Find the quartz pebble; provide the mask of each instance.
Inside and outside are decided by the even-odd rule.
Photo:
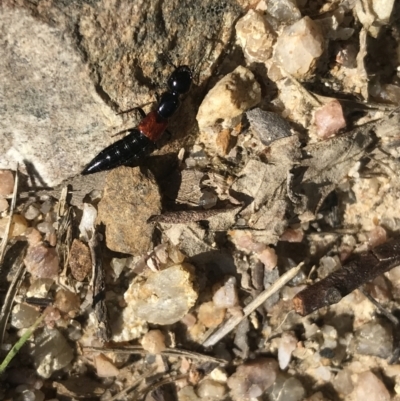
[[[31,283],[27,293],[26,295],[29,297],[46,298],[51,287],[54,283],[54,279],[45,279],[41,278],[39,279],[31,279]]]
[[[277,362],[271,358],[260,358],[245,363],[237,368],[236,372],[228,378],[228,386],[231,391],[231,395],[234,400],[247,400],[261,396],[266,390],[274,384],[279,370]]]
[[[159,272],[150,273],[146,279],[141,278],[134,280],[125,295],[125,299],[129,305],[133,304],[136,310],[136,315],[141,318],[154,324],[172,324],[180,320],[189,310],[194,304],[197,298],[197,293],[194,291],[190,272],[191,266],[186,263],[181,265],[176,265]]]
[[[339,101],[335,99],[333,99],[316,110],[314,114],[314,122],[316,129],[316,135],[321,139],[326,139],[331,137],[335,135],[342,129],[346,127],[346,121],[345,121],[342,107]]]
[[[11,325],[18,329],[27,328],[34,324],[34,323],[39,316],[39,313],[35,307],[25,304],[16,304],[12,310],[11,321]]]
[[[369,322],[360,327],[355,333],[354,342],[355,348],[357,353],[365,355],[371,355],[386,359],[392,355],[393,343],[392,334],[388,325],[383,325],[376,321]]]
[[[210,376],[210,378],[214,381],[220,382],[222,383],[226,383],[228,378],[227,379],[227,374],[225,370],[222,368],[218,367],[211,371]]]
[[[86,241],[89,241],[94,230],[95,222],[97,215],[97,211],[95,207],[90,204],[84,202],[83,207],[83,211],[81,220],[79,225],[79,229],[81,237]]]
[[[69,324],[68,325],[68,329],[67,334],[68,332],[68,338],[72,341],[78,341],[82,336],[82,327],[80,323],[78,321],[74,320],[70,320]]]
[[[52,373],[65,367],[72,361],[74,353],[72,349],[63,336],[57,329],[50,329],[46,327],[39,334],[34,337],[34,341],[33,356],[38,375],[48,379]]]
[[[208,328],[215,327],[219,325],[223,320],[225,316],[225,309],[221,308],[217,308],[213,302],[206,302],[200,305],[198,315],[198,319],[202,324]]]
[[[302,401],[305,395],[305,390],[301,382],[297,378],[293,377],[289,377],[283,374],[279,374],[275,381],[275,382],[268,392],[270,401]]]
[[[0,170],[0,195],[9,195],[13,193],[14,183],[14,176],[11,170]]]
[[[337,256],[333,257],[329,256],[323,256],[320,260],[320,265],[317,272],[318,272],[318,277],[322,279],[326,277],[330,274],[334,272],[336,270],[340,268],[340,262]]]
[[[141,340],[141,344],[144,350],[145,350],[151,354],[159,354],[166,349],[165,338],[164,334],[159,330],[150,330],[145,334]]]
[[[46,234],[50,233],[55,230],[54,229],[53,225],[49,222],[45,221],[37,224],[36,228],[42,233]]]
[[[14,237],[22,235],[26,230],[28,226],[28,224],[26,220],[22,215],[18,214],[14,214],[12,218],[12,222],[11,224],[9,233],[9,237]],[[9,219],[7,216],[6,218],[0,219],[0,237],[2,238],[4,235],[5,230],[8,223]]]
[[[276,34],[270,25],[262,14],[252,9],[250,9],[245,16],[238,21],[235,28],[237,39],[241,47],[246,58],[250,63],[254,62],[265,63],[271,56],[274,42],[276,38]]]
[[[236,126],[242,113],[258,104],[261,99],[261,89],[252,72],[244,67],[239,66],[231,73],[222,78],[207,94],[199,108],[197,119],[199,125],[200,131],[214,132],[212,128],[218,123],[223,128],[230,128]]]
[[[325,325],[321,328],[321,332],[323,336],[324,342],[321,348],[325,348],[334,349],[337,347],[337,341],[338,335],[337,331],[334,326],[329,325]]]
[[[197,393],[199,397],[204,398],[209,397],[216,400],[224,398],[224,397],[226,393],[226,387],[224,384],[208,379],[204,379],[206,380],[201,381],[197,388]]]
[[[391,398],[389,392],[382,381],[374,374],[370,371],[366,371],[357,375],[355,387],[353,393],[351,394],[352,400],[357,401],[389,401]]]
[[[179,391],[177,395],[178,399],[178,401],[201,401],[201,400],[196,394],[193,387],[191,386],[186,386]]]
[[[387,235],[386,231],[383,227],[379,226],[375,226],[368,234],[368,242],[370,247],[372,248],[381,244],[382,244],[387,241]]]
[[[342,369],[344,370],[340,370],[332,381],[332,384],[334,388],[337,392],[343,396],[346,396],[350,394],[353,390],[354,389],[353,384],[351,378],[351,372],[347,369]]]
[[[33,278],[46,278],[53,279],[57,276],[59,269],[59,260],[57,252],[55,248],[46,247],[42,242],[33,246],[29,246],[27,253],[24,259],[27,271],[31,274]]]
[[[214,207],[216,204],[218,200],[218,198],[213,192],[205,190],[202,190],[203,193],[199,200],[199,206],[201,206],[205,209],[209,209]]]
[[[282,370],[286,369],[290,362],[292,353],[296,348],[298,341],[295,335],[289,332],[284,332],[281,337],[279,344],[278,351],[278,360],[280,369]]]
[[[188,313],[190,309],[195,303],[197,299],[197,294],[193,287],[191,271],[193,271],[193,267],[185,263],[172,266],[160,271],[155,272],[147,271],[145,276],[139,276],[134,279],[124,295],[127,306],[123,311],[119,325],[119,332],[114,334],[113,341],[128,341],[136,338],[147,330],[146,322],[162,325],[166,325],[175,323]]]
[[[46,199],[41,206],[40,210],[45,216],[48,212],[49,213],[53,206],[53,203],[51,199]]]
[[[114,278],[116,279],[119,277],[127,263],[127,258],[113,258],[110,263],[110,265],[114,273]]]
[[[236,277],[230,277],[225,280],[223,285],[214,292],[213,299],[214,305],[218,308],[230,308],[238,305],[238,297],[236,285]]]
[[[300,19],[301,18],[301,14],[296,4],[296,0],[269,0],[267,6],[267,11],[269,15],[270,15],[280,22],[280,23],[291,24]]]
[[[38,217],[40,213],[39,209],[35,206],[31,204],[31,205],[28,206],[24,213],[24,217],[28,220],[33,220]]]
[[[279,37],[275,46],[273,58],[285,71],[297,78],[303,78],[311,71],[317,60],[322,55],[324,48],[324,40],[319,27],[316,23],[306,16],[285,29]]]

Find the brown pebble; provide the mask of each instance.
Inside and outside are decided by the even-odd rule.
[[[202,304],[199,309],[198,316],[199,321],[205,326],[209,328],[211,327],[215,327],[220,324],[223,320],[225,316],[225,308],[218,308],[213,304],[215,303],[211,301]]]
[[[14,214],[12,218],[12,222],[10,227],[9,236],[10,237],[15,237],[23,234],[26,230],[28,226],[27,220],[21,215],[17,214]],[[3,237],[9,219],[7,216],[6,218],[0,219],[0,237]]]
[[[70,249],[69,260],[69,268],[70,266],[72,276],[78,281],[84,281],[86,277],[90,272],[92,268],[91,258],[90,253],[89,247],[79,240],[74,239]]]
[[[46,247],[42,242],[34,246],[30,246],[27,251],[24,261],[27,271],[35,278],[44,278],[55,279],[58,273],[59,269],[59,260],[57,252],[55,248],[50,248]]]
[[[7,200],[2,198],[0,200],[0,212],[2,212],[8,209],[9,205]]]
[[[231,390],[231,394],[234,399],[240,400],[259,397],[270,387],[274,384],[279,369],[277,361],[271,358],[264,358],[260,357],[238,367],[236,371],[228,380],[228,385]]]
[[[325,139],[330,137],[336,135],[340,129],[346,128],[346,122],[343,115],[343,110],[341,105],[338,100],[334,99],[317,110],[314,115],[315,125],[317,129],[317,134],[321,139]]]
[[[94,357],[94,363],[96,368],[96,372],[98,377],[113,377],[118,376],[119,372],[118,368],[113,364],[111,360],[104,355],[100,354]]]
[[[227,155],[231,149],[232,147],[232,137],[229,130],[227,129],[226,129],[219,132],[217,137],[216,139],[216,143],[222,154],[223,155]]]
[[[11,170],[0,170],[0,195],[9,195],[13,193],[14,183],[14,176]]]
[[[68,313],[72,318],[80,308],[80,300],[78,295],[72,292],[65,289],[60,289],[56,294],[55,299],[54,306],[58,308],[61,312]]]
[[[152,239],[153,225],[146,222],[151,216],[160,214],[161,210],[161,200],[158,186],[154,178],[150,172],[142,173],[139,168],[120,167],[111,171],[107,176],[103,197],[98,206],[98,222],[103,222],[106,227],[106,246],[113,251],[131,254],[142,254],[148,251],[152,243]]]
[[[143,337],[141,341],[141,343],[144,349],[145,350],[151,354],[158,354],[165,350],[166,348],[165,341],[165,337],[163,333],[159,330],[150,330],[150,331],[146,333]]]

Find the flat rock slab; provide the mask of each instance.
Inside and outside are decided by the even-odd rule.
[[[98,206],[98,222],[104,223],[106,227],[106,244],[108,248],[114,251],[130,254],[142,254],[148,251],[152,242],[153,225],[146,223],[150,216],[161,213],[161,200],[159,190],[154,178],[150,172],[142,173],[139,168],[120,167],[111,171],[107,176],[103,197]]]
[[[55,186],[81,171],[84,165],[103,148],[112,141],[111,134],[112,127],[120,126],[122,120],[102,99],[98,94],[90,76],[90,70],[63,28],[54,28],[39,21],[26,12],[18,9],[5,7],[0,13],[0,133],[0,168],[16,168],[16,161],[20,164],[22,172],[28,174],[37,186]],[[98,138],[104,134],[104,141]]]

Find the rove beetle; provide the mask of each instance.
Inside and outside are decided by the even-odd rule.
[[[84,169],[81,174],[85,175],[111,169],[133,161],[154,152],[155,144],[161,137],[163,133],[167,128],[168,120],[178,109],[181,103],[180,97],[189,92],[193,78],[192,70],[187,66],[178,66],[171,74],[167,82],[168,90],[161,95],[156,109],[146,115],[142,110],[138,108],[143,117],[137,127],[128,131],[128,135],[112,144],[100,152]]]

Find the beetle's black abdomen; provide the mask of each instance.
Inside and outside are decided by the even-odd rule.
[[[111,169],[133,161],[149,154],[154,150],[155,144],[138,130],[134,129],[126,136],[122,139],[112,144],[99,153],[84,169],[81,174],[85,175]]]

